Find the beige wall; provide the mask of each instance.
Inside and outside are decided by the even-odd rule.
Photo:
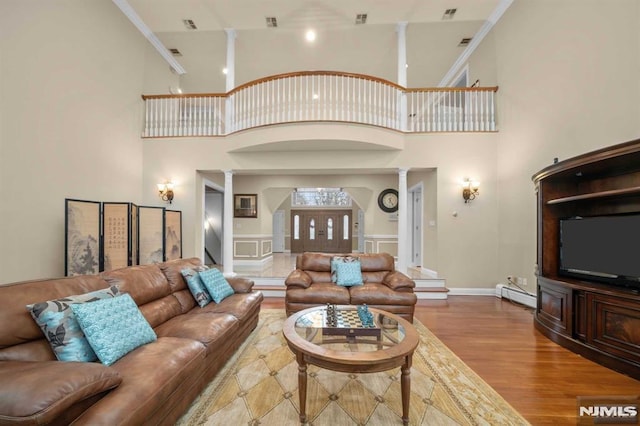
[[[140,201],[142,173],[142,143],[140,139],[143,78],[146,42],[111,1],[87,2],[83,0],[48,1],[22,0],[3,0],[0,4],[0,143],[0,199],[0,283],[36,278],[62,276],[64,272],[65,198],[110,201]]]
[[[423,230],[434,243],[424,249],[424,264],[442,274],[450,287],[491,287],[508,275],[520,275],[532,281],[535,258],[535,204],[531,175],[557,158],[563,159],[586,151],[638,137],[640,124],[640,82],[637,77],[640,61],[640,12],[637,0],[516,0],[472,57],[469,66],[472,80],[479,78],[482,84],[498,83],[499,133],[407,135],[361,126],[327,125],[286,125],[245,132],[226,138],[189,138],[177,140],[140,140],[142,93],[165,92],[177,80],[112,2],[7,0],[0,2],[0,192],[3,202],[0,208],[0,282],[61,275],[63,270],[64,224],[64,198],[136,202],[142,205],[162,205],[156,194],[155,183],[170,179],[176,183],[174,209],[183,210],[184,256],[201,254],[202,179],[198,170],[250,170],[272,176],[281,170],[329,169],[344,176],[357,169],[388,171],[407,166],[426,175],[408,173],[411,184],[423,178],[436,202],[427,204],[437,226]],[[378,28],[368,27],[343,46],[368,52],[366,60],[353,64],[350,52],[330,55],[342,40],[340,30],[323,39],[306,55],[293,58],[294,47],[283,34],[264,37],[257,33],[239,32],[237,83],[281,72],[318,68],[363,72],[392,80],[396,79],[396,37],[394,25]],[[466,176],[481,180],[480,196],[470,204],[462,203],[459,181]],[[242,150],[257,142],[273,142],[290,141],[288,146],[269,145],[275,152]],[[340,155],[322,148],[322,142],[339,140],[341,144]],[[410,55],[415,46],[416,27],[408,28]],[[358,150],[368,141],[375,150]],[[409,85],[420,80],[410,72]],[[371,54],[369,40],[378,48]],[[272,46],[283,43],[277,51]]]
[[[276,74],[312,70],[331,70],[366,74],[397,82],[397,38],[396,25],[368,25],[361,26],[336,27],[328,31],[319,31],[317,40],[311,45],[304,40],[302,29],[240,30],[236,31],[235,50],[236,56],[235,71],[235,81],[236,85]],[[472,37],[482,24],[479,20],[454,22],[414,23],[407,26],[406,34],[407,60],[409,66],[407,70],[408,87],[435,87],[465,47],[457,47],[462,37]],[[168,48],[178,48],[183,55],[175,58],[188,72],[176,79],[185,93],[226,92],[226,76],[221,73],[226,64],[226,34],[222,31],[193,31],[189,32],[164,32],[157,35]],[[166,93],[169,87],[160,87],[160,92],[150,88],[145,93]],[[489,63],[495,63],[495,58],[491,57]]]
[[[597,0],[516,0],[495,28],[497,76],[500,87],[498,94],[500,129],[497,161],[498,177],[499,250],[496,270],[503,283],[507,275],[523,276],[533,283],[535,258],[535,196],[531,175],[552,163],[555,156],[561,160],[601,147],[637,138],[640,134],[639,87],[639,2],[632,0],[601,1]]]
[[[498,277],[495,272],[498,233],[497,229],[496,148],[497,134],[451,134],[402,136],[404,150],[368,151],[341,151],[338,156],[335,151],[236,152],[237,139],[247,137],[242,134],[221,138],[185,138],[178,141],[162,139],[144,141],[144,197],[155,198],[154,184],[164,176],[171,177],[176,183],[174,208],[183,211],[184,256],[200,255],[201,249],[201,214],[197,209],[196,200],[203,196],[199,192],[198,170],[240,170],[234,178],[234,192],[259,193],[261,188],[285,188],[278,198],[260,197],[260,212],[269,212],[276,209],[294,185],[288,173],[300,174],[301,169],[314,170],[314,174],[326,171],[327,176],[302,181],[325,186],[344,186],[345,175],[363,182],[353,186],[371,188],[370,199],[362,204],[368,206],[365,226],[368,234],[372,223],[375,234],[387,232],[385,226],[396,227],[376,206],[378,192],[385,187],[397,187],[397,176],[386,174],[395,173],[400,166],[418,169],[437,169],[437,180],[434,191],[432,175],[428,181],[429,192],[436,194],[437,214],[436,229],[429,229],[431,240],[436,239],[438,245],[429,247],[429,254],[438,256],[436,260],[430,258],[426,264],[446,277],[448,285],[462,287],[489,287],[497,282]],[[363,126],[301,124],[296,126],[274,126],[269,129],[269,137],[278,140],[289,140],[291,134],[305,133],[314,135],[321,140],[336,139],[336,135],[359,131],[369,135],[370,128]],[[259,215],[258,220],[242,219],[241,228],[234,231],[250,234],[265,234],[271,232],[271,215]],[[471,204],[463,204],[460,183],[465,176],[482,181],[481,196]],[[397,132],[376,130],[376,137],[397,137]],[[355,173],[362,170],[382,181],[378,183],[372,178],[362,179]],[[386,173],[379,177],[371,170],[380,170]],[[260,138],[260,131],[249,133],[256,138]],[[259,176],[242,176],[248,171]],[[460,259],[465,259],[464,267],[460,268]]]

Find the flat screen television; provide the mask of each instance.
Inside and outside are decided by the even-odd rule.
[[[640,289],[640,214],[617,215],[582,217],[573,217],[560,220],[559,263],[559,274],[572,277]]]

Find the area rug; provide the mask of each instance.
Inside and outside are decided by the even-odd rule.
[[[285,317],[284,310],[263,309],[256,329],[216,377],[194,402],[186,414],[177,422],[177,426],[212,425],[286,426],[299,424],[298,375],[297,363],[282,334],[282,328]],[[410,425],[525,425],[529,424],[504,399],[469,368],[423,325],[415,319],[414,324],[420,336],[420,345],[414,354],[411,374]],[[309,366],[307,392],[307,416],[310,426],[337,426],[354,425],[383,426],[401,424],[400,368],[381,373],[357,374],[340,373]]]

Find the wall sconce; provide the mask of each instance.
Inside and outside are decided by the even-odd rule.
[[[462,182],[463,188],[462,194],[465,204],[476,198],[479,194],[479,187],[480,183],[477,181],[473,181],[467,178]]]
[[[164,201],[169,202],[167,203],[171,204],[174,197],[174,193],[173,190],[174,184],[171,182],[165,182],[167,183],[163,183],[157,184],[158,189],[159,193],[159,197]]]

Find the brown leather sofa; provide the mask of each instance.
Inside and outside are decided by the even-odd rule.
[[[213,302],[202,308],[197,305],[180,272],[183,268],[200,265],[200,259],[194,258],[166,262],[161,264],[129,267],[95,276],[84,276],[23,282],[0,287],[0,424],[39,425],[43,424],[66,425],[172,425],[180,417],[256,326],[263,294],[252,290],[253,281],[240,278],[228,279],[235,293],[217,304]],[[158,336],[157,341],[138,347],[108,367],[98,362],[59,362],[25,305],[106,288],[117,283],[121,292],[129,293]]]
[[[330,303],[340,305],[357,305],[366,304],[370,307],[378,308],[399,315],[412,323],[417,297],[414,292],[415,282],[403,273],[395,270],[393,257],[387,253],[365,254],[338,254],[316,253],[307,252],[297,256],[296,263],[296,269],[289,274],[285,281],[286,288],[285,299],[286,312],[287,316],[306,308]],[[359,286],[345,287],[335,284],[331,279],[331,260],[333,256],[353,256],[359,258],[364,284]]]

